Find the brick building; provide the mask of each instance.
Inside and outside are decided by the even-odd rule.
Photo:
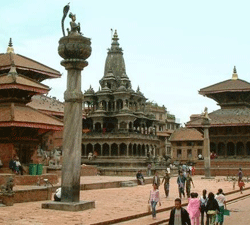
[[[9,47],[6,54],[0,54],[0,158],[6,168],[10,160],[15,155],[19,156],[21,163],[26,164],[30,163],[36,154],[39,145],[41,145],[43,136],[47,133],[53,131],[59,131],[63,129],[63,125],[62,121],[54,117],[48,115],[27,105],[33,96],[38,95],[47,94],[50,90],[48,86],[39,83],[45,79],[58,78],[61,76],[59,72],[33,60],[21,55],[15,53],[10,39]]]
[[[217,102],[220,107],[221,108],[208,114],[210,120],[211,126],[209,130],[210,140],[210,150],[216,152],[219,158],[246,158],[250,157],[250,84],[246,81],[239,79],[236,69],[234,67],[232,78],[204,88],[199,91],[199,94],[211,98]],[[202,124],[201,126],[202,118],[198,115],[193,115],[190,121],[185,125],[189,128],[195,128],[200,131],[202,131]]]

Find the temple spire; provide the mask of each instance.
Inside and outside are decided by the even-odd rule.
[[[236,71],[236,66],[234,66],[232,77],[232,80],[237,80],[238,78],[237,69]]]
[[[14,50],[12,42],[12,38],[10,38],[7,50],[7,53],[14,53]]]

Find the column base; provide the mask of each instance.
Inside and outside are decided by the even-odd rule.
[[[43,209],[61,210],[64,211],[81,211],[89,209],[95,208],[95,201],[89,201],[71,202],[62,202],[50,201],[52,202],[43,203],[42,206]]]

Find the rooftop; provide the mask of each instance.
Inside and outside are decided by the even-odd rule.
[[[210,119],[211,127],[222,126],[237,126],[241,125],[243,126],[250,125],[250,109],[247,107],[243,107],[241,108],[231,108],[219,109],[213,112],[208,114],[208,115]],[[201,127],[202,119],[203,118],[197,118],[187,122],[186,126],[189,127]]]
[[[203,141],[203,134],[198,131],[197,129],[193,128],[188,128],[184,127],[186,128],[181,128],[177,130],[174,131],[170,138],[170,141]]]

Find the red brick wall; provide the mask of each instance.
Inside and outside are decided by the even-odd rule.
[[[83,165],[81,167],[81,176],[96,176],[98,171],[97,168],[98,167]]]
[[[7,167],[9,166],[9,162],[11,158],[12,158],[15,153],[13,144],[11,143],[7,143],[5,144],[0,144],[0,158],[3,164],[3,167]]]
[[[52,198],[52,190],[51,188],[41,187],[41,188],[26,190],[19,190],[15,191],[14,199],[14,203],[30,202],[34,201],[38,201],[51,200]]]
[[[44,180],[42,179],[48,179],[50,183],[55,184],[57,184],[59,182],[58,177],[56,174],[45,174],[43,175],[29,175],[19,176],[15,176],[14,179],[16,185],[33,185],[37,183],[39,178],[40,178],[40,185],[44,185]]]
[[[0,185],[5,184],[9,176],[13,176],[14,180],[14,184],[17,185],[36,185],[38,181],[38,178],[42,178],[41,179],[40,185],[44,185],[45,184],[43,179],[48,179],[52,184],[56,184],[59,182],[58,177],[56,174],[52,174],[36,175],[35,176],[29,175],[19,175],[1,174],[0,177]]]
[[[237,175],[239,171],[239,169],[237,168],[211,168],[211,176],[237,176]],[[195,173],[197,175],[204,175],[204,169],[200,168],[196,168]],[[243,169],[243,172],[244,176],[250,176],[250,168],[245,168],[247,169]]]

